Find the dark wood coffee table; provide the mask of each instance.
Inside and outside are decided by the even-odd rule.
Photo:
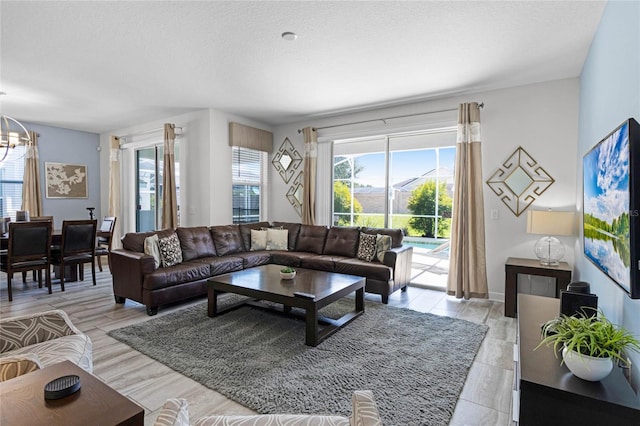
[[[277,312],[292,313],[291,307],[303,308],[306,323],[305,344],[309,346],[315,346],[352,321],[364,312],[364,294],[365,278],[357,276],[296,268],[296,277],[291,280],[280,279],[280,265],[263,265],[254,268],[213,277],[208,280],[208,316],[213,317],[245,305],[251,305],[271,310],[275,309],[258,301],[268,301],[283,305],[283,311]],[[348,295],[355,291],[355,309],[338,319],[327,318],[317,315],[320,309]],[[217,301],[218,295],[226,292],[243,295],[251,298],[229,306],[222,310],[218,310]],[[320,331],[319,324],[324,326]]]
[[[105,425],[144,425],[144,409],[71,362],[66,361],[0,383],[0,425],[45,425],[49,426],[62,425],[68,426]],[[66,375],[76,375],[80,377],[81,389],[74,394],[57,400],[44,400],[44,386],[53,379]]]

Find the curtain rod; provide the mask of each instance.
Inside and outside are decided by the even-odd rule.
[[[386,125],[386,120],[402,118],[418,116],[444,112],[458,111],[458,108],[449,108],[451,109],[446,109],[426,112],[404,115],[395,116],[383,118],[373,119],[354,122],[340,124],[315,128],[316,130],[320,130],[351,125],[382,121]],[[479,110],[484,107],[484,103],[482,101],[478,106]],[[302,133],[303,129],[298,129],[298,134]]]
[[[131,138],[135,136],[140,136],[142,135],[164,131],[164,127],[162,128],[155,129],[144,131],[138,132],[122,136],[116,136],[120,139],[124,139],[126,141],[127,138]],[[174,127],[174,130],[180,129],[178,130],[182,131],[182,127]],[[178,135],[177,133],[176,136]]]

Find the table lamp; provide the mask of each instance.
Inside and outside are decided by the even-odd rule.
[[[547,266],[557,266],[565,253],[565,248],[561,241],[553,236],[568,236],[574,234],[575,220],[575,213],[563,211],[551,211],[529,210],[527,216],[527,233],[546,235],[536,242],[534,248],[534,252],[539,259],[541,264]]]

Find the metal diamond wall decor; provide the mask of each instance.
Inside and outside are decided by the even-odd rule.
[[[302,163],[302,157],[291,143],[287,137],[282,144],[272,159],[272,163],[286,184],[288,183]]]
[[[521,147],[518,147],[509,157],[486,182],[493,191],[512,212],[518,217],[547,189],[556,181]]]
[[[303,181],[303,173],[301,170],[294,180],[286,195],[288,200],[300,217],[302,216],[302,203]]]

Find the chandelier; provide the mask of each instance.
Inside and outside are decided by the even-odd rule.
[[[4,161],[7,157],[9,153],[9,150],[21,145],[28,145],[31,141],[28,131],[19,121],[11,117],[4,115],[0,115],[0,162]]]

